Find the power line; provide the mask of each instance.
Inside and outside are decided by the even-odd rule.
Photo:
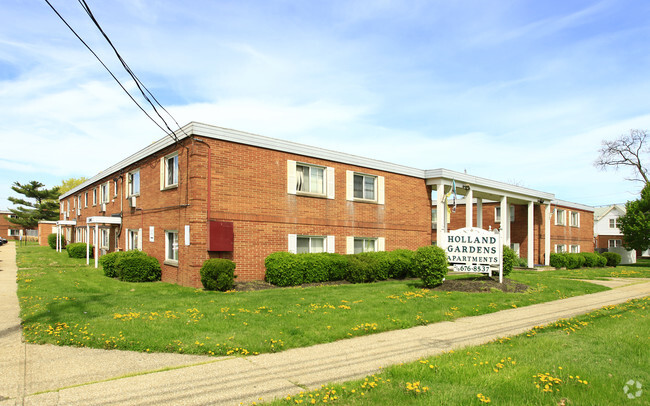
[[[44,0],[59,18],[80,41],[93,55],[100,63],[116,82],[129,97],[148,118],[166,134],[173,138],[176,143],[178,139],[167,123],[144,93],[143,94],[148,102],[153,107],[155,112],[161,119],[165,125],[166,129],[157,122],[138,102],[129,92],[115,75],[102,60],[84,40],[80,36],[50,2],[49,0]],[[115,51],[123,65],[125,65],[125,63],[103,31],[100,27],[98,27],[111,46]],[[125,68],[134,79],[142,94],[141,84],[143,86],[137,77],[125,66]],[[89,13],[90,9],[82,4],[87,13]],[[90,13],[91,18],[95,23],[94,17],[92,17],[92,13]],[[165,110],[169,116],[174,118]],[[175,119],[174,122],[178,125]]]

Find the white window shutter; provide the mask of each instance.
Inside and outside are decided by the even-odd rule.
[[[125,236],[125,246],[124,244],[125,250],[127,250],[133,249],[133,247],[130,247],[129,244],[129,231],[128,228],[124,234]]]
[[[165,186],[165,159],[163,156],[160,160],[160,190],[163,190]]]
[[[385,251],[385,237],[379,237],[377,240],[377,251]]]
[[[354,172],[352,171],[347,170],[346,173],[346,200],[350,201],[354,200]]]
[[[346,254],[354,254],[354,237],[352,236],[347,236],[346,239]]]
[[[138,230],[138,245],[137,249],[140,250],[142,250],[142,228],[141,228],[139,229]]]
[[[326,169],[327,193],[327,198],[330,199],[334,199],[335,197],[335,171],[333,167],[327,167]]]
[[[289,234],[288,237],[288,252],[293,253],[297,253],[297,234]]]
[[[296,161],[291,160],[287,160],[287,192],[290,194],[296,194],[296,187],[297,183],[296,172]]]
[[[330,235],[326,237],[326,252],[329,253],[334,253],[335,251],[335,236]]]
[[[382,176],[378,176],[377,179],[377,194],[378,204],[385,204],[385,178]]]

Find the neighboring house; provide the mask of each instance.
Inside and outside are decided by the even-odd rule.
[[[192,122],[177,132],[178,142],[166,137],[116,164],[60,196],[60,224],[67,241],[93,242],[102,253],[118,250],[140,249],[158,258],[162,267],[162,281],[200,287],[199,269],[207,258],[228,258],[235,262],[239,281],[264,279],[264,260],[269,254],[279,251],[352,253],[403,248],[412,249],[438,242],[445,220],[444,199],[452,184],[459,184],[459,194],[467,195],[469,218],[464,223],[487,227],[490,221],[485,213],[485,222],[474,221],[476,206],[486,203],[481,213],[490,211],[489,205],[497,202],[507,215],[511,206],[515,208],[515,222],[504,231],[505,242],[526,245],[519,250],[530,258],[529,263],[547,263],[553,245],[578,245],[581,251],[593,251],[593,242],[583,242],[582,233],[586,228],[591,236],[593,214],[587,206],[555,202],[554,195],[443,169],[423,170],[305,145]],[[558,210],[564,210],[563,225],[551,224]],[[578,213],[576,226],[570,226],[572,212]]]
[[[596,248],[600,250],[604,250],[611,248],[622,247],[623,235],[618,227],[618,218],[624,215],[626,212],[624,205],[614,204],[595,208],[594,215],[594,233]]]
[[[26,229],[17,224],[15,224],[9,221],[9,218],[16,217],[11,211],[7,210],[0,210],[0,236],[8,240],[18,240],[22,233],[23,237],[31,236],[37,236],[37,230]]]

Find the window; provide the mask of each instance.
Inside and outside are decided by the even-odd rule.
[[[126,250],[142,250],[142,242],[140,236],[142,231],[135,229],[129,229],[126,233]]]
[[[297,236],[297,253],[321,253],[325,251],[325,237],[319,236],[315,237],[303,236]]]
[[[354,199],[376,200],[376,182],[377,178],[374,176],[364,175],[358,174],[354,174]]]
[[[499,206],[495,207],[495,223],[500,223],[501,221],[501,208],[502,207]],[[515,206],[510,204],[509,208],[509,212],[510,222],[514,222],[515,220]]]
[[[580,225],[580,213],[571,211],[569,217],[570,226],[575,227],[579,227]]]
[[[619,218],[610,218],[609,221],[609,228],[616,228],[618,227],[617,220]]]
[[[178,186],[178,153],[173,154],[162,158],[161,167],[161,189],[169,188]]]
[[[518,243],[511,243],[510,246],[511,249],[516,253],[517,257],[520,257],[520,244]]]
[[[580,245],[570,245],[570,252],[573,253],[580,253]]]
[[[566,245],[564,244],[556,244],[555,247],[555,252],[558,253],[565,253],[566,251]]]
[[[108,228],[104,228],[100,229],[100,248],[105,249],[109,249],[110,239],[110,229]]]
[[[14,229],[9,229],[8,231],[8,235],[11,236],[19,236],[20,234],[20,230]]]
[[[325,180],[324,178],[325,168],[300,164],[296,164],[296,191],[299,192],[323,195],[325,194]]]
[[[432,218],[432,230],[436,230],[437,228],[437,208],[433,208],[431,212]],[[445,215],[447,224],[451,223],[450,222],[450,216]]]
[[[165,231],[165,260],[167,261],[178,262],[178,231]]]
[[[128,173],[127,179],[128,196],[138,196],[140,193],[140,175],[139,170]]]
[[[87,207],[88,205],[88,192],[85,192],[84,197],[84,207]]]
[[[354,238],[354,253],[373,252],[377,251],[377,239],[373,238]]]
[[[107,183],[100,185],[100,203],[108,203],[109,201],[109,182],[105,182]]]
[[[117,197],[118,192],[118,188],[117,179],[116,177],[114,180],[114,197]]]
[[[97,188],[94,188],[93,191],[93,206],[97,204]]]
[[[81,202],[82,196],[81,194],[77,196],[77,214],[80,214],[80,211],[82,207]]]
[[[621,247],[622,245],[622,240],[620,239],[611,239],[607,242],[609,242],[608,247],[611,248]]]
[[[565,226],[566,224],[566,211],[562,209],[555,209],[555,225]]]

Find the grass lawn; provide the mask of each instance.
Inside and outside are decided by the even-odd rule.
[[[543,271],[544,274],[549,273],[556,277],[561,277],[579,279],[600,279],[613,277],[636,278],[650,278],[650,259],[638,259],[636,264],[624,265],[620,265],[615,268],[584,268],[569,270],[557,270]]]
[[[548,326],[535,328],[527,333],[508,339],[501,339],[491,343],[387,368],[380,374],[356,381],[326,386],[317,391],[303,393],[273,402],[272,405],[331,403],[346,405],[478,405],[488,403],[499,405],[650,405],[650,297],[614,306],[610,306],[577,318],[559,321]],[[623,388],[627,385],[629,395],[641,395],[630,400]],[[638,393],[636,382],[642,383],[642,392]]]
[[[506,293],[499,291],[476,293],[429,291],[419,288],[419,281],[389,281],[371,284],[275,289],[261,291],[224,293],[188,288],[166,283],[127,283],[105,277],[101,269],[86,266],[85,259],[73,259],[48,247],[28,246],[18,248],[18,288],[24,337],[28,342],[156,352],[175,352],[210,355],[249,354],[278,351],[357,336],[453,319],[605,290],[602,286],[555,277],[551,272],[513,272],[511,279],[528,285],[530,289],[524,293]]]

